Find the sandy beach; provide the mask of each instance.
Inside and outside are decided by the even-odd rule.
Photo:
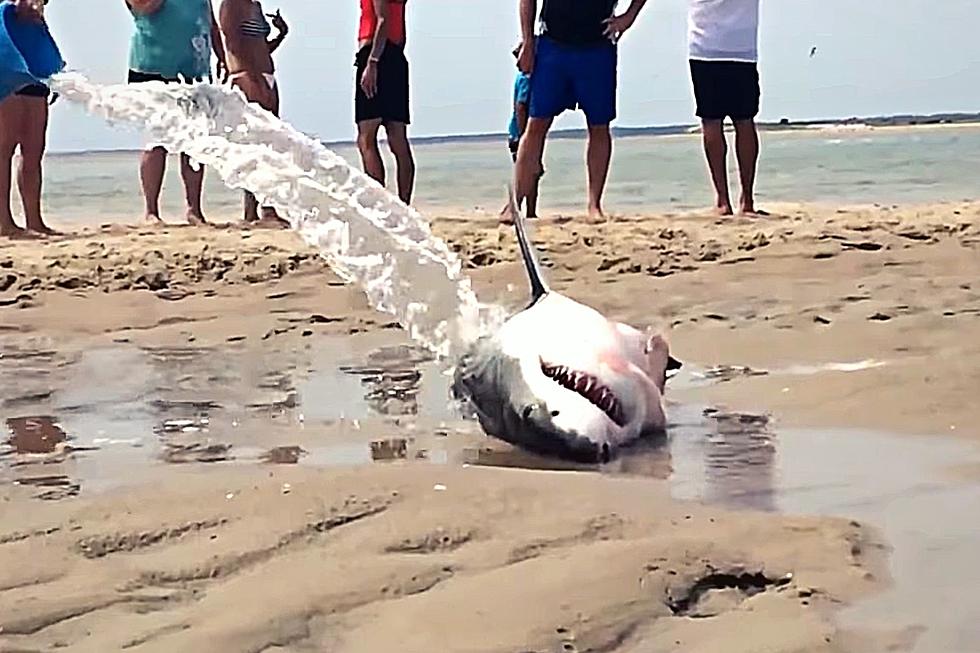
[[[372,311],[358,289],[341,283],[312,249],[291,232],[119,227],[97,228],[49,242],[0,242],[0,407],[9,427],[0,460],[0,651],[79,650],[607,652],[688,651],[910,651],[934,622],[925,608],[891,610],[886,621],[845,622],[840,611],[886,595],[903,580],[885,525],[857,514],[862,496],[838,514],[789,515],[774,505],[677,498],[669,479],[679,477],[678,456],[637,456],[601,469],[568,469],[520,455],[420,395],[418,375],[436,375],[390,318]],[[718,432],[732,438],[761,423],[770,431],[857,429],[886,434],[891,444],[923,436],[965,448],[933,477],[908,481],[975,487],[980,477],[980,407],[980,202],[891,206],[774,205],[770,218],[717,218],[703,214],[625,214],[602,226],[571,217],[547,217],[533,227],[554,287],[618,320],[668,327],[673,354],[688,365],[668,391],[672,416],[697,405],[697,417],[743,426]],[[459,253],[480,297],[517,308],[527,295],[513,234],[489,214],[444,210],[428,214],[434,230]],[[89,433],[60,431],[60,416],[128,414],[98,394],[116,389],[160,410],[156,425],[141,436],[155,440],[120,457]],[[329,383],[298,390],[291,375],[338,367],[309,357],[351,347],[372,411],[353,421],[327,410],[342,397]],[[319,464],[302,454],[326,443],[370,443],[368,462]],[[936,635],[948,651],[962,651],[978,601],[964,597],[958,623]],[[137,349],[175,364],[141,376],[122,372],[124,352]],[[78,384],[89,385],[84,400],[65,398]],[[221,416],[230,405],[243,406],[241,417]],[[890,465],[883,449],[868,467]],[[255,377],[248,395],[238,381]]]

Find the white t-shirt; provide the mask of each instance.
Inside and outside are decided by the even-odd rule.
[[[759,0],[689,0],[689,54],[691,59],[741,61],[757,62],[758,57],[758,45]]]

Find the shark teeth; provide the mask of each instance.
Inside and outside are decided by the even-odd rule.
[[[578,394],[600,409],[616,424],[621,428],[625,426],[625,421],[620,403],[611,389],[600,383],[598,378],[590,374],[568,368],[567,366],[553,365],[541,361],[541,369],[543,373],[563,387]]]

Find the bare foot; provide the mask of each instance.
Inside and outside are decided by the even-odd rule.
[[[166,226],[166,222],[158,215],[153,213],[148,213],[144,215],[144,220],[147,225],[152,226],[161,227]]]
[[[36,239],[37,235],[27,230],[20,227],[15,224],[0,226],[0,237],[4,237],[13,240],[27,240]]]
[[[42,223],[38,225],[28,225],[27,230],[34,233],[45,236],[60,236],[64,235],[63,233],[53,229]]]
[[[730,216],[734,214],[734,212],[730,204],[721,204],[714,207],[715,214],[719,216]]]
[[[587,215],[585,222],[591,224],[600,224],[608,222],[609,219],[601,208],[590,208]]]
[[[757,209],[754,203],[754,197],[742,195],[740,199],[740,208],[739,213],[744,216],[751,217],[760,217],[769,216],[769,213],[761,209]]]
[[[263,215],[259,220],[249,220],[244,222],[245,228],[258,229],[287,229],[291,228],[290,222],[276,215],[275,216]]]
[[[209,224],[205,218],[202,213],[191,210],[188,210],[186,214],[186,219],[188,224],[192,226],[209,226]]]
[[[754,206],[745,207],[744,206],[740,208],[740,215],[747,217],[767,217],[771,215],[770,213],[764,210],[755,208]]]

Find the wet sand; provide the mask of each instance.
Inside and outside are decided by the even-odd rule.
[[[172,228],[165,231],[113,228],[46,243],[0,243],[0,406],[8,431],[0,459],[0,650],[503,651],[833,651],[952,650],[971,639],[980,608],[965,597],[945,621],[908,598],[918,592],[939,604],[950,588],[973,540],[957,526],[942,545],[921,538],[923,515],[966,512],[976,483],[980,365],[980,203],[838,209],[783,205],[770,219],[718,219],[704,215],[625,215],[602,227],[556,217],[534,229],[555,287],[626,322],[669,326],[673,353],[688,365],[671,386],[671,436],[598,471],[538,460],[489,439],[447,407],[444,378],[389,319],[370,310],[357,289],[344,286],[293,233]],[[518,307],[527,293],[512,234],[489,215],[436,213],[433,228],[458,250],[481,296]],[[935,441],[929,467],[912,465],[916,434]],[[847,604],[870,612],[855,622],[838,612]],[[933,586],[908,585],[930,563]],[[947,505],[928,503],[941,485]],[[906,435],[864,435],[858,428]]]

